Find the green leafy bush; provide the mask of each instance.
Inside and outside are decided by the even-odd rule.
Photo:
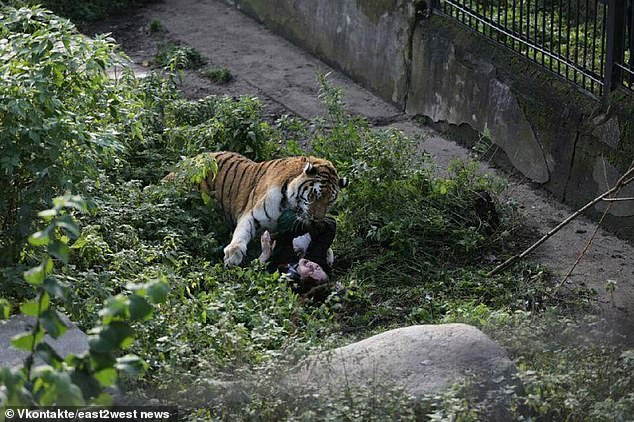
[[[41,5],[53,11],[58,15],[71,19],[76,22],[93,21],[104,18],[108,14],[148,3],[152,0],[85,0],[79,1],[57,0],[7,0],[8,5],[19,7],[32,7],[36,5]]]
[[[205,151],[231,150],[242,154],[257,161],[271,159],[276,149],[276,145],[269,141],[274,135],[268,123],[264,122],[261,115],[261,103],[259,99],[252,97],[241,97],[237,100],[227,97],[218,97],[210,96],[196,102],[180,101],[172,103],[167,111],[167,122],[170,127],[166,131],[169,141],[191,156]]]
[[[68,195],[54,199],[54,208],[38,213],[49,223],[46,227],[30,236],[29,243],[35,247],[47,247],[39,264],[24,273],[24,280],[37,291],[36,299],[20,304],[22,314],[35,318],[32,331],[14,337],[11,343],[13,347],[29,352],[22,368],[0,368],[0,383],[4,388],[0,397],[0,406],[52,406],[83,405],[87,403],[111,404],[111,396],[103,388],[111,386],[116,382],[119,372],[134,376],[143,372],[146,364],[135,355],[119,356],[121,351],[126,349],[134,342],[133,331],[127,321],[131,320],[146,321],[151,315],[153,308],[151,304],[163,302],[167,294],[167,286],[160,281],[145,284],[128,286],[134,293],[130,295],[120,294],[108,299],[100,313],[101,321],[89,334],[89,350],[80,356],[71,354],[64,359],[43,339],[46,334],[56,339],[63,335],[67,328],[55,310],[52,299],[57,299],[68,303],[70,298],[69,287],[53,275],[55,261],[64,265],[69,263],[70,249],[67,242],[80,236],[79,227],[66,209],[86,211],[86,203],[79,198]],[[35,358],[42,359],[43,364],[35,364]]]
[[[538,314],[522,311],[494,310],[482,304],[476,307],[465,307],[453,310],[444,318],[444,322],[464,322],[481,328],[502,345],[514,359],[519,370],[518,379],[521,388],[507,390],[498,397],[485,400],[478,399],[466,389],[458,390],[454,393],[463,400],[463,408],[477,409],[481,413],[496,403],[502,403],[516,420],[529,417],[546,420],[597,421],[627,420],[634,412],[634,376],[634,351],[613,332],[610,323],[594,316],[576,317],[563,315],[560,309],[552,307]]]
[[[38,7],[30,9],[2,7],[0,13],[0,69],[2,82],[0,86],[0,157],[0,183],[3,187],[3,194],[0,198],[0,263],[6,265],[17,261],[22,244],[30,230],[35,211],[51,193],[69,186],[88,174],[96,174],[99,163],[114,159],[114,152],[123,150],[118,138],[128,127],[126,120],[119,115],[127,102],[125,96],[108,78],[104,69],[117,60],[116,45],[107,38],[99,37],[91,40],[79,34],[70,22]]]

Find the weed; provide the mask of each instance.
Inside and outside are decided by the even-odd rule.
[[[163,24],[160,20],[156,19],[152,19],[150,22],[149,27],[149,31],[154,34],[159,33],[163,33],[165,32],[165,28]]]
[[[184,46],[169,42],[159,45],[157,53],[154,58],[153,63],[156,67],[164,68],[169,70],[172,72],[181,71],[189,69],[197,69],[203,66],[207,61],[205,57],[197,50],[190,46]]]
[[[225,84],[233,80],[233,76],[230,70],[224,67],[220,68],[216,68],[206,69],[201,72],[204,77],[217,84]]]
[[[208,97],[202,100],[195,102],[182,101],[174,103],[167,108],[167,120],[171,127],[165,131],[171,143],[177,146],[189,155],[193,155],[206,151],[229,150],[235,151],[258,161],[269,159],[278,148],[271,143],[270,139],[274,136],[269,125],[261,119],[261,103],[259,99],[251,97],[243,97],[236,100],[226,97]]]
[[[472,156],[477,159],[485,161],[489,161],[493,156],[497,150],[497,147],[493,141],[488,126],[485,125],[483,132],[478,134],[478,139],[475,144],[472,148]]]
[[[608,279],[605,284],[605,290],[610,293],[611,302],[614,306],[615,304],[614,294],[617,289],[617,284],[616,280]]]

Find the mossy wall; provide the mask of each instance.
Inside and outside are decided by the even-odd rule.
[[[632,95],[619,92],[599,100],[589,97],[573,86],[530,62],[441,16],[425,17],[425,3],[417,0],[235,0],[230,2],[268,27],[316,55],[412,115],[421,115],[446,126],[469,127],[477,133],[487,129],[510,163],[528,179],[541,184],[559,199],[575,207],[583,205],[613,185],[634,160],[634,100]],[[623,237],[634,239],[634,201],[612,204],[605,225]],[[605,209],[605,204],[599,204],[590,214],[597,218]],[[622,195],[634,196],[634,187],[623,188]]]

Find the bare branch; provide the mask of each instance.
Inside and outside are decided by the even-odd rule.
[[[487,274],[488,278],[506,269],[529,254],[569,223],[588,209],[611,195],[619,192],[621,188],[634,181],[634,161],[630,167],[616,183],[614,187],[608,190],[591,201],[565,219],[558,225],[547,233],[523,252],[510,258],[506,261],[495,268]]]

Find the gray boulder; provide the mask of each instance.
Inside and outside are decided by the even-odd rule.
[[[469,375],[475,376],[479,384],[493,388],[501,379],[509,380],[516,369],[503,349],[478,329],[465,324],[446,324],[444,325],[421,325],[395,329],[340,348],[318,354],[308,358],[288,380],[289,384],[303,386],[310,385],[331,391],[339,390],[353,386],[367,386],[376,383],[383,386],[391,385],[402,388],[412,396],[419,398],[425,395],[437,393],[463,380]]]
[[[9,320],[0,321],[0,351],[0,367],[13,367],[21,365],[29,354],[25,351],[16,349],[11,346],[11,339],[15,336],[31,330],[36,320],[32,317],[20,314],[12,316]],[[68,329],[60,338],[54,339],[48,335],[44,336],[44,341],[50,345],[61,357],[65,357],[71,353],[78,355],[88,350],[88,342],[87,335],[83,332],[63,314],[58,314]]]

